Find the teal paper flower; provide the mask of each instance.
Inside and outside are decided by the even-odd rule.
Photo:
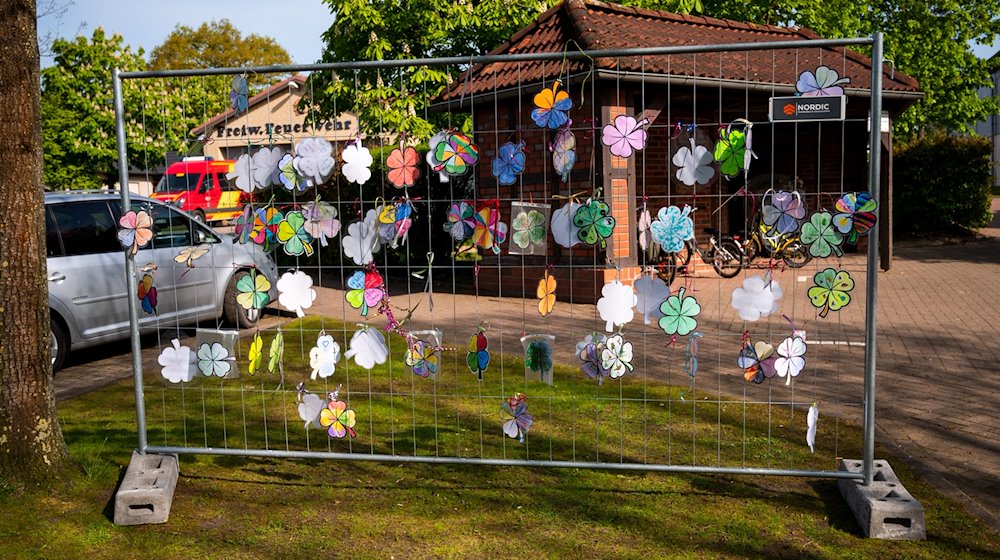
[[[808,246],[810,254],[814,257],[824,258],[834,254],[839,257],[843,255],[841,247],[843,236],[833,224],[833,216],[827,211],[813,213],[808,222],[802,224],[800,236],[801,241]]]
[[[658,324],[666,334],[684,336],[689,334],[697,328],[697,317],[702,308],[694,296],[685,296],[685,288],[680,288],[676,294],[669,297],[660,304],[660,311],[664,316],[658,320]]]

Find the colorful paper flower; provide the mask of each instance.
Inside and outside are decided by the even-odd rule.
[[[195,246],[190,246],[183,249],[174,257],[174,262],[185,264],[190,268],[195,266],[194,261],[209,253],[211,247],[207,244],[200,244]]]
[[[279,242],[281,242],[284,252],[290,256],[297,256],[305,254],[307,257],[313,255],[312,236],[305,230],[306,219],[300,211],[289,211],[279,224],[276,236]]]
[[[851,297],[849,293],[856,286],[848,270],[836,270],[832,268],[827,268],[814,275],[814,286],[810,287],[807,293],[812,305],[820,310],[819,317],[825,318],[829,311],[838,311],[850,303]]]
[[[234,234],[237,241],[243,245],[251,241],[254,221],[254,210],[252,204],[246,204],[240,215],[234,220]]]
[[[538,127],[554,130],[559,128],[569,121],[568,111],[572,109],[573,103],[567,91],[559,89],[561,85],[560,80],[555,80],[550,88],[544,88],[532,98],[536,108],[531,111],[531,118]]]
[[[144,247],[149,243],[153,236],[152,227],[152,219],[146,211],[142,210],[138,211],[129,210],[119,218],[119,225],[123,228],[118,230],[117,234],[119,241],[123,248],[135,255],[140,247]]]
[[[765,379],[773,377],[776,373],[775,364],[777,358],[774,354],[774,349],[772,345],[764,341],[759,341],[752,343],[746,336],[737,361],[737,365],[744,370],[744,377],[747,382],[752,382],[760,385]]]
[[[658,211],[657,218],[650,225],[653,241],[660,245],[662,250],[671,253],[676,253],[682,251],[686,241],[694,238],[694,226],[693,219],[689,216],[692,208],[686,204],[682,210],[676,206],[663,207]]]
[[[255,243],[264,247],[265,251],[269,250],[270,244],[277,241],[277,233],[279,225],[284,218],[283,213],[273,207],[264,207],[256,210],[254,216],[253,228],[251,232],[251,240]]]
[[[608,371],[611,378],[618,378],[635,369],[632,364],[633,354],[633,344],[624,340],[622,334],[615,334],[607,339],[605,346],[601,354],[601,358],[602,368]]]
[[[488,340],[484,332],[481,328],[471,337],[468,343],[467,364],[471,372],[477,374],[479,380],[483,380],[483,374],[489,365],[491,356],[488,350]]]
[[[843,255],[841,247],[843,236],[833,225],[833,217],[828,211],[814,212],[808,221],[802,224],[801,228],[800,239],[802,243],[808,246],[809,253],[814,257],[824,258],[834,254],[839,257]]]
[[[645,146],[647,141],[647,133],[644,128],[649,123],[648,119],[638,120],[634,117],[629,115],[618,115],[612,124],[605,125],[602,130],[602,143],[609,148],[613,155],[624,158],[630,157],[634,151],[642,150]]]
[[[386,165],[389,169],[387,176],[389,182],[397,188],[401,188],[413,186],[420,177],[420,168],[419,170],[420,157],[415,148],[409,146],[404,148],[395,148],[389,155],[386,161]]]
[[[805,71],[801,73],[796,83],[797,94],[804,96],[839,96],[845,94],[841,85],[850,83],[850,77],[840,78],[838,72],[824,65],[820,65],[815,72],[809,71]]]
[[[607,240],[612,234],[615,224],[615,219],[610,214],[610,210],[607,204],[595,199],[590,199],[587,203],[581,206],[574,215],[572,224],[579,228],[578,237],[582,242],[592,245],[599,244],[601,249],[606,248]]]
[[[269,291],[271,288],[271,284],[267,277],[263,274],[259,273],[255,270],[251,270],[248,274],[241,275],[237,282],[236,286],[238,293],[236,297],[239,304],[246,310],[255,309],[259,310],[264,308],[270,301]]]
[[[524,141],[517,144],[510,142],[505,143],[499,148],[497,156],[492,160],[491,169],[493,175],[501,185],[511,185],[515,183],[519,174],[521,174],[525,168],[525,164]]]
[[[478,162],[479,150],[470,137],[456,132],[448,135],[446,139],[435,147],[435,159],[439,162],[441,167],[434,169],[438,171],[443,171],[449,175],[454,176],[463,175],[469,168]]]
[[[356,424],[356,415],[354,409],[348,409],[346,403],[338,400],[331,400],[328,404],[326,408],[321,411],[320,416],[320,425],[328,428],[328,436],[335,438],[342,438],[349,433],[352,439],[357,436],[354,427]]]
[[[856,243],[859,237],[867,235],[871,228],[876,224],[878,203],[868,191],[858,193],[849,193],[844,195],[836,202],[835,206],[838,212],[833,218],[833,223],[840,233],[847,235],[847,242],[852,244]]]
[[[237,115],[247,110],[248,104],[249,87],[245,76],[235,76],[231,81],[231,90],[229,95],[230,105]]]
[[[774,231],[780,234],[790,234],[799,229],[799,221],[805,216],[806,208],[797,192],[778,191],[771,196],[769,201],[762,206],[762,222]]]
[[[532,371],[540,374],[543,378],[553,368],[552,352],[552,348],[548,341],[543,339],[538,339],[529,341],[525,349],[525,366]]]
[[[269,348],[268,357],[269,355],[268,368],[269,372],[275,372],[280,364],[284,349],[282,332],[278,331],[272,341]]]
[[[715,174],[712,164],[714,160],[713,154],[707,147],[696,144],[695,138],[690,138],[690,147],[686,146],[680,147],[673,157],[671,162],[678,168],[675,174],[676,178],[686,185],[691,186],[698,184],[707,185]]]
[[[581,372],[585,374],[588,378],[597,380],[598,385],[602,385],[604,377],[609,376],[609,372],[603,365],[601,357],[604,347],[602,343],[589,342],[584,348],[578,352],[579,357],[584,361],[580,368]]]
[[[310,183],[300,174],[295,165],[295,157],[291,154],[284,154],[277,164],[279,183],[288,191],[301,193],[306,191],[310,187]]]
[[[689,334],[697,329],[697,317],[700,313],[701,307],[694,296],[685,295],[685,288],[681,287],[677,293],[668,297],[660,306],[660,312],[664,315],[658,321],[658,325],[666,334],[684,336]]]
[[[431,376],[437,373],[440,365],[440,358],[434,345],[427,342],[421,339],[416,339],[409,347],[404,357],[404,361],[411,369],[414,374],[424,378]]]

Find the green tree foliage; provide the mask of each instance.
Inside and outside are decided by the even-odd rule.
[[[179,24],[163,43],[153,49],[150,55],[149,68],[155,70],[199,68],[282,65],[290,64],[291,60],[288,52],[272,38],[255,34],[244,35],[227,19],[203,24],[196,29]]]

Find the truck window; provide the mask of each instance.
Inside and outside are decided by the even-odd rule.
[[[165,193],[184,192],[194,189],[197,185],[200,174],[176,173],[165,174],[161,179],[155,188],[154,192],[159,193]]]
[[[205,173],[204,176],[203,181],[198,191],[200,194],[204,194],[214,190],[213,173]]]
[[[220,173],[215,176],[218,184],[223,191],[228,191],[235,190],[235,186],[231,185],[228,179],[224,173]]]

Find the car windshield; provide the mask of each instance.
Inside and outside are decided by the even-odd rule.
[[[163,176],[155,188],[155,192],[160,193],[164,193],[183,192],[194,189],[197,185],[199,174],[176,173],[168,174]]]

